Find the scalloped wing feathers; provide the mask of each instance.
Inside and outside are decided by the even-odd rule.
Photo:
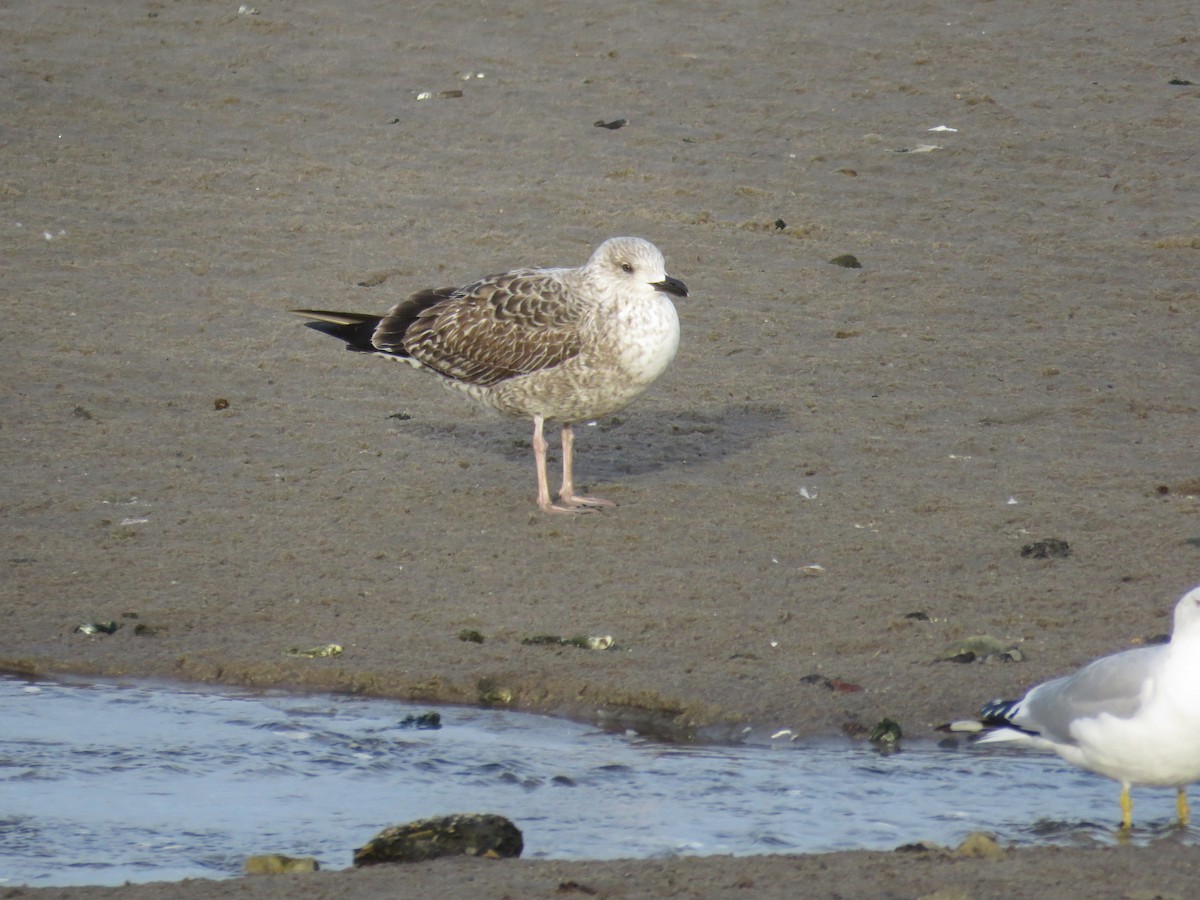
[[[520,270],[485,278],[465,287],[419,291],[395,307],[380,323],[372,340],[377,350],[410,357],[445,376],[473,385],[490,386],[509,378],[554,367],[581,353],[580,326],[587,310],[572,299],[562,280],[547,281],[553,270]]]

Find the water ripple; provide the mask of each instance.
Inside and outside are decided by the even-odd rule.
[[[0,783],[5,797],[0,827],[0,885],[108,884],[236,875],[247,855],[270,852],[316,856],[325,868],[345,868],[353,850],[387,825],[453,812],[492,812],[510,817],[524,832],[526,857],[572,859],[884,849],[924,840],[954,846],[973,830],[990,831],[1004,843],[1082,846],[1114,842],[1118,786],[1068,767],[1054,757],[908,743],[892,754],[844,741],[735,746],[666,745],[551,718],[491,710],[443,708],[441,730],[406,729],[401,723],[415,708],[397,702],[351,697],[204,690],[140,683],[62,683],[0,678]],[[1173,829],[1174,791],[1137,791],[1135,843],[1156,840],[1198,842],[1196,829]]]

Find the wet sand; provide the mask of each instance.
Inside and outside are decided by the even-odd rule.
[[[491,701],[684,738],[724,739],[751,728],[858,737],[886,715],[917,740],[981,704],[1168,630],[1173,602],[1200,579],[1200,365],[1197,361],[1197,22],[1190,2],[1143,3],[1135,16],[1107,4],[882,4],[858,11],[771,4],[607,4],[546,13],[531,5],[258,4],[258,14],[192,0],[81,8],[17,1],[0,9],[5,287],[3,446],[6,544],[0,667],[34,673],[74,672],[364,692],[436,703]],[[536,512],[528,424],[491,417],[404,367],[347,353],[285,312],[297,306],[383,311],[404,294],[522,265],[576,265],[616,233],[652,239],[687,286],[680,356],[649,394],[616,418],[578,429],[576,469],[582,485],[621,504],[608,513],[564,520]],[[457,893],[550,893],[571,879],[611,895],[815,892],[915,896],[963,885],[970,895],[1183,891],[1195,876],[1195,852],[1163,839],[1144,849],[1012,851],[1001,875],[990,862],[888,854],[606,863],[466,863],[318,876],[304,891],[373,896],[420,883]],[[1020,647],[1021,663],[941,661],[953,641],[985,633]],[[533,634],[612,634],[614,651],[521,644]],[[119,889],[123,896],[218,896],[227,883]],[[1027,559],[1020,548],[1053,537],[1071,544],[1068,558]],[[345,649],[335,658],[303,659],[284,652],[334,643]],[[112,637],[73,633],[80,622],[119,622]],[[238,888],[257,897],[295,888],[256,881]],[[861,270],[827,262],[851,252]]]

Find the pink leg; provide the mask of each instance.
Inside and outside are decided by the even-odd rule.
[[[559,496],[562,501],[580,511],[590,511],[595,508],[602,507],[616,507],[615,502],[595,497],[575,495],[573,480],[573,457],[574,435],[571,423],[564,423],[561,430],[563,479]]]
[[[547,444],[544,437],[544,418],[540,416],[535,416],[532,443],[534,452],[538,486],[538,494],[537,505],[542,511],[550,513],[572,513],[589,510],[576,506],[563,506],[552,503],[548,485],[546,458]]]
[[[549,510],[551,506],[546,467],[546,451],[547,447],[543,432],[544,418],[535,415],[532,443],[535,459],[538,492],[537,505],[544,510]]]

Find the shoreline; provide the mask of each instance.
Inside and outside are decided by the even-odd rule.
[[[473,703],[489,695],[526,711],[646,710],[682,729],[750,724],[805,736],[861,736],[886,716],[912,737],[1169,630],[1172,605],[1200,579],[1200,369],[1196,368],[1197,262],[1195,111],[1200,97],[1193,4],[1154,0],[1137,14],[1090,0],[1051,13],[1033,4],[882,3],[867,10],[671,2],[550,15],[519,1],[405,11],[380,0],[225,7],[195,0],[63,9],[17,0],[0,9],[0,73],[10,88],[0,140],[12,164],[0,178],[7,297],[0,426],[5,544],[0,662],[26,670],[359,691],[406,700]],[[286,311],[295,307],[384,311],[406,294],[521,266],[579,265],[602,239],[622,233],[652,240],[691,293],[676,304],[683,332],[675,361],[647,394],[617,416],[577,429],[576,480],[619,508],[569,521],[536,511],[527,424],[486,417],[411,370],[332,349]],[[1191,892],[1193,849],[1163,841],[1146,848],[1008,852],[1004,862],[895,854],[564,865],[455,863],[314,877],[313,895],[395,896],[411,884],[461,893],[548,895],[565,879],[613,896],[818,893],[1118,896],[1138,891]],[[946,662],[947,647],[980,634],[1020,650],[1020,662]],[[227,883],[111,889],[123,897],[220,897]],[[544,635],[612,635],[614,652],[522,643]],[[1065,540],[1069,557],[1027,559],[1022,546]],[[237,882],[255,899],[289,891],[287,880]],[[337,658],[295,659],[288,649],[342,645]],[[81,622],[122,623],[111,637],[73,634]],[[830,264],[851,253],[862,269]]]

